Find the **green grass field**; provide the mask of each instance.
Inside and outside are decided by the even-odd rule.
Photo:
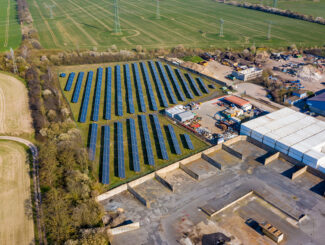
[[[320,0],[316,1],[310,0],[278,0],[278,2],[277,7],[281,9],[289,10],[297,12],[308,15],[311,15],[315,17],[321,17],[325,18],[325,0]],[[273,0],[248,0],[245,2],[248,2],[257,4],[261,4],[268,6],[273,6]]]
[[[55,6],[53,10],[54,20],[50,19],[49,13],[42,0],[28,0],[34,23],[39,32],[42,45],[46,48],[73,49],[91,49],[95,47],[99,50],[105,50],[114,44],[119,48],[133,48],[141,44],[144,48],[174,47],[180,44],[189,47],[214,48],[237,47],[246,47],[254,43],[259,46],[264,45],[275,47],[284,46],[292,44],[309,46],[316,45],[323,45],[325,37],[324,26],[280,16],[226,5],[209,0],[166,0],[160,1],[160,8],[161,20],[156,20],[156,0],[119,0],[119,14],[121,26],[123,32],[120,36],[113,34],[114,24],[114,9],[113,0],[108,1],[100,0],[96,1],[92,0],[49,0],[47,3]],[[275,23],[272,29],[272,40],[266,40],[268,21]],[[222,17],[225,21],[223,38],[219,37],[219,21]]]
[[[20,26],[18,22],[16,9],[17,5],[15,0],[0,0],[0,52],[9,50],[11,46],[14,49],[18,47],[21,41],[21,33]]]
[[[159,116],[159,118],[169,157],[169,160],[163,160],[159,158],[158,149],[151,122],[147,116],[147,120],[156,164],[155,168],[149,166],[144,163],[143,153],[144,149],[138,125],[139,120],[137,115],[142,114],[148,115],[155,112],[150,110],[148,96],[146,88],[141,70],[139,70],[142,83],[142,88],[147,111],[146,113],[141,113],[139,110],[135,83],[133,77],[133,73],[131,68],[131,80],[133,96],[133,100],[135,108],[135,114],[131,114],[127,113],[126,93],[123,70],[121,65],[122,97],[123,95],[123,109],[124,115],[120,117],[116,115],[115,101],[116,99],[114,69],[113,70],[112,84],[111,121],[104,120],[105,86],[105,70],[104,70],[101,94],[98,126],[110,125],[110,185],[106,188],[111,188],[123,182],[137,177],[155,169],[164,166],[193,154],[206,148],[207,144],[182,128],[174,125],[174,129],[176,134],[183,154],[179,156],[172,152],[171,144],[169,144],[169,135],[164,127],[171,123],[165,116]],[[91,116],[95,85],[96,70],[99,66],[104,68],[110,65],[113,69],[116,64],[122,65],[124,63],[112,63],[110,64],[71,66],[58,68],[58,72],[66,72],[67,74],[73,71],[77,74],[81,71],[87,72],[91,70],[94,71],[94,76],[90,96],[86,123],[81,123],[77,122],[78,127],[83,133],[84,143],[87,147],[87,142],[91,120]],[[125,159],[126,179],[121,181],[116,175],[115,156],[114,150],[116,133],[114,127],[115,121],[121,121],[123,125]],[[141,172],[137,174],[130,169],[130,153],[128,141],[129,135],[127,128],[126,118],[135,118],[141,167]],[[73,86],[70,92],[63,91],[65,96],[70,105],[71,110],[75,119],[78,120],[85,83],[86,78],[84,77],[79,99],[78,103],[71,103],[71,99],[73,94],[76,77]],[[96,158],[93,164],[93,169],[94,175],[100,179],[101,174],[100,170],[101,160],[101,127],[99,127],[96,152]],[[180,134],[187,133],[191,135],[191,139],[196,149],[188,151],[182,143]],[[186,104],[191,101],[204,98],[212,94],[221,95],[220,86],[217,85],[215,89],[210,89],[210,93],[197,96],[193,99],[188,99],[182,104]],[[156,102],[160,111],[164,108],[160,106],[157,94],[157,88],[154,82],[147,61],[146,63],[153,89]],[[60,78],[60,85],[63,90],[67,82],[67,78]],[[203,80],[206,85],[211,84],[211,81]],[[167,96],[165,86],[162,84],[166,98]],[[198,76],[191,74],[194,79]],[[174,94],[176,90],[172,87]],[[182,70],[183,74],[188,73]],[[173,106],[170,102],[168,106]],[[185,90],[181,87],[184,94]]]

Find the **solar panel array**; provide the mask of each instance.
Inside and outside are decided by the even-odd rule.
[[[116,122],[117,130],[117,152],[118,170],[118,177],[123,178],[125,178],[125,171],[124,154],[123,136],[123,127],[121,122]]]
[[[193,150],[194,148],[194,147],[190,138],[189,135],[185,134],[183,134],[188,150],[189,149]]]
[[[70,91],[72,86],[75,75],[75,72],[71,72],[73,73],[70,73],[68,79],[64,90],[66,91]]]
[[[148,163],[149,165],[153,166],[155,165],[152,148],[151,141],[150,139],[148,127],[146,117],[145,115],[140,115],[142,130],[144,132],[142,132],[145,143],[145,146]]]
[[[183,86],[185,89],[185,91],[187,95],[190,99],[193,99],[194,97],[188,86],[188,85],[185,80],[182,74],[179,69],[176,69],[176,73],[180,80],[183,85]]]
[[[176,154],[180,155],[182,154],[177,138],[173,127],[171,126],[173,125],[168,125],[168,128],[170,135],[173,145],[174,151]]]
[[[165,96],[163,88],[155,67],[153,61],[149,61],[149,66],[153,76],[155,82],[158,89],[158,93],[162,103],[162,106],[167,108],[168,107],[168,103]]]
[[[166,74],[160,61],[157,61],[156,64],[161,75],[166,88],[167,88],[167,92],[169,96],[170,100],[171,98],[171,103],[176,104],[177,104],[177,100],[176,99],[173,91],[169,80]]]
[[[130,73],[129,64],[125,64],[124,67],[124,68],[126,83],[127,94],[129,113],[134,114],[135,112],[133,100],[132,88],[131,81]]]
[[[140,65],[142,69],[144,77],[144,80],[147,86],[148,92],[149,93],[149,97],[151,104],[151,108],[153,111],[157,111],[158,110],[154,95],[151,83],[149,77],[148,72],[146,66],[144,62],[141,62]]]
[[[209,90],[208,89],[200,77],[198,77],[197,80],[200,86],[203,90],[204,93],[209,93]]]
[[[153,114],[152,113],[152,117],[154,122],[156,134],[158,138],[158,142],[162,159],[164,160],[168,160],[169,159],[168,156],[166,149],[166,147],[164,139],[160,125],[157,115]]]
[[[196,95],[198,96],[202,96],[202,94],[198,87],[197,86],[197,85],[194,80],[190,74],[186,74],[187,77],[190,83],[193,88]]]
[[[103,146],[102,165],[102,183],[105,184],[109,184],[109,178],[110,168],[109,164],[110,146],[110,127],[107,125],[106,125],[102,127],[103,131]]]
[[[130,117],[129,122],[131,141],[131,148],[132,156],[133,170],[136,172],[140,172],[140,164],[139,160],[138,147],[136,135],[136,131],[135,122],[133,118],[131,118]]]
[[[101,67],[97,69],[97,78],[95,91],[95,95],[93,103],[93,107],[92,120],[94,121],[98,121],[99,107],[100,103],[101,91],[102,79],[103,71],[103,67],[102,69]]]
[[[106,70],[106,83],[105,104],[105,108],[104,119],[106,120],[110,120],[111,118],[111,89],[112,73],[112,69],[111,67],[107,67]]]
[[[94,123],[90,125],[90,132],[89,149],[89,160],[94,161],[96,152],[96,148],[97,136],[98,125]]]
[[[123,111],[122,96],[121,79],[121,73],[120,66],[118,65],[116,66],[115,67],[115,71],[116,89],[116,98],[117,108],[116,112],[118,116],[123,116]]]
[[[84,72],[80,72],[78,75],[77,81],[75,86],[73,95],[72,99],[72,103],[77,103],[79,99],[80,92],[83,79],[84,75]]]
[[[86,85],[86,87],[84,91],[84,96],[81,108],[80,116],[79,121],[84,123],[86,120],[87,113],[89,101],[89,99],[91,88],[92,83],[93,73],[94,72],[90,71],[89,70]]]
[[[167,71],[169,74],[171,78],[172,83],[173,83],[176,89],[177,94],[181,101],[185,101],[185,98],[183,93],[177,80],[176,79],[176,78],[170,66],[167,63],[166,67]]]
[[[139,97],[140,105],[140,111],[142,112],[146,112],[146,106],[144,100],[140,77],[137,63],[133,63],[132,65],[133,69],[135,84],[136,82],[137,92]]]

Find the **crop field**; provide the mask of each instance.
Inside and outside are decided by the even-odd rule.
[[[158,76],[158,82],[154,78],[154,73],[150,68],[148,60],[143,62],[148,75],[152,90],[151,93],[145,78],[144,72],[138,62],[139,83],[142,91],[142,96],[139,96],[139,87],[135,79],[135,72],[131,63],[129,64],[130,70],[130,79],[131,85],[128,90],[128,85],[126,79],[126,75],[123,63],[116,63],[97,65],[89,65],[62,67],[58,68],[59,73],[64,72],[68,75],[64,78],[60,77],[60,84],[64,94],[69,104],[74,117],[77,122],[78,128],[82,131],[85,144],[89,149],[90,155],[94,155],[93,168],[94,174],[101,181],[102,171],[104,134],[102,125],[109,125],[109,184],[108,188],[114,187],[126,180],[129,180],[153,170],[169,164],[189,156],[194,153],[203,150],[208,145],[199,139],[190,132],[176,125],[164,116],[160,115],[159,111],[165,108],[163,105],[162,95],[166,98],[167,106],[171,108],[174,104],[170,95],[170,92],[174,95],[176,104],[184,104],[213,95],[221,95],[220,86],[216,85],[214,89],[208,86],[212,82],[202,79],[209,91],[206,93],[203,87],[199,83],[195,74],[191,74],[184,70],[179,70],[192,96],[192,100],[184,85],[176,74],[175,67],[170,66],[181,92],[184,96],[184,102],[178,95],[177,88],[174,84],[170,75],[167,71],[166,63],[161,62],[163,70],[170,85],[170,90],[164,81],[162,73],[158,70],[158,63],[154,62],[153,63]],[[121,122],[122,126],[125,174],[125,178],[119,178],[117,145],[118,139],[117,122]],[[134,119],[138,154],[140,165],[140,171],[134,172],[131,144],[130,118]],[[85,100],[85,93],[88,76],[86,73],[91,71],[94,73],[90,90],[88,108],[85,119],[85,122],[81,122],[81,111],[82,105]],[[144,129],[139,115],[144,115],[147,125],[153,154],[154,164],[152,165],[148,164],[148,158],[144,135]],[[168,159],[163,159],[160,146],[158,142],[159,136],[156,129],[152,115],[157,115],[166,147]],[[123,115],[118,115],[118,106],[119,102],[117,93],[116,68],[119,64],[121,70],[120,74],[121,82],[122,107]],[[177,155],[172,142],[172,137],[168,129],[168,125],[172,124],[181,153]],[[77,103],[72,102],[73,97],[76,92],[78,76],[82,71],[84,73]],[[94,139],[95,145],[92,149],[91,124],[98,124],[98,129]],[[104,68],[103,71],[101,89],[97,89],[98,85],[97,80],[98,67]],[[111,89],[107,88],[108,84],[106,80],[107,74],[106,67],[111,67]],[[110,119],[107,119],[106,114],[108,96],[111,96],[111,107]],[[75,76],[72,82],[70,90],[66,92],[66,87],[69,76],[74,71]],[[184,138],[184,134],[189,135],[195,149],[189,149]],[[189,73],[201,95],[196,93],[195,87],[191,85],[188,75]],[[98,120],[93,119],[96,104],[98,107]],[[97,103],[95,98],[96,90],[100,92]],[[152,98],[157,106],[156,111],[152,106]],[[130,102],[134,107],[134,112],[130,112]],[[145,108],[141,107],[141,98],[145,105]],[[159,91],[159,82],[161,86]]]
[[[325,0],[320,0],[316,1],[310,0],[279,0],[277,4],[277,7],[281,9],[289,10],[297,12],[308,15],[311,15],[315,17],[321,17],[325,18]],[[273,6],[273,0],[261,0],[263,1],[257,0],[249,0],[245,2],[255,3],[253,4],[259,4],[263,3],[263,5],[269,6]]]
[[[17,5],[15,0],[0,0],[0,52],[8,50],[12,47],[14,49],[18,47],[21,41],[21,33],[20,26],[17,19],[17,13],[16,9]]]
[[[122,31],[122,35],[114,35],[114,5],[113,0],[108,1],[100,0],[51,0],[47,1],[47,5],[53,5],[53,19],[51,19],[49,11],[42,0],[27,0],[34,20],[34,25],[38,30],[43,47],[51,49],[90,49],[105,50],[113,45],[120,49],[127,48],[135,48],[137,44],[145,48],[165,48],[174,47],[181,44],[187,47],[215,48],[236,47],[246,47],[254,43],[260,46],[264,45],[274,47],[290,45],[294,43],[307,46],[318,45],[323,45],[325,37],[324,26],[308,22],[227,5],[208,0],[160,0],[160,19],[156,19],[156,0],[119,0],[119,18]],[[271,40],[267,40],[268,21],[273,21],[272,34]],[[224,37],[219,36],[220,17],[224,20]]]
[[[34,226],[32,214],[31,198],[30,187],[29,166],[26,150],[24,147],[16,143],[7,141],[0,141],[0,218],[0,244],[18,244],[27,245],[34,244]]]

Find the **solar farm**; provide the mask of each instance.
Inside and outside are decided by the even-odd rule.
[[[93,170],[98,179],[109,188],[189,156],[206,148],[208,145],[192,134],[174,123],[160,113],[164,109],[177,104],[186,104],[192,101],[200,100],[221,94],[219,85],[213,83],[215,88],[208,87],[212,82],[186,71],[160,61],[142,61],[133,63],[123,63],[69,67],[60,67],[60,74],[65,73],[66,77],[60,77],[61,86],[78,126],[84,134],[85,143],[89,151],[89,159],[93,164]]]
[[[186,47],[211,48],[248,47],[254,43],[258,46],[280,47],[289,46],[293,43],[306,46],[323,45],[325,36],[322,25],[242,8],[235,7],[209,0],[191,0],[183,1],[167,0],[159,1],[160,18],[156,19],[157,9],[157,2],[150,0],[118,0],[119,18],[122,34],[117,36],[114,32],[114,1],[95,0],[84,0],[80,1],[72,0],[49,0],[46,6],[42,0],[28,0],[29,7],[34,20],[34,26],[38,31],[42,47],[49,49],[96,49],[102,51],[114,45],[119,49],[134,49],[138,44],[147,49],[160,48],[173,48],[180,44]],[[267,41],[268,21],[273,21],[272,34],[272,39]],[[224,19],[224,37],[219,36],[220,18]],[[56,6],[52,8],[53,19],[47,5]],[[311,0],[306,6],[312,6]]]

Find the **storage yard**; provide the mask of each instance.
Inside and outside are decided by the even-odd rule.
[[[208,238],[215,242],[219,239],[230,240],[230,244],[276,244],[273,240],[282,238],[285,244],[322,244],[323,239],[322,228],[325,224],[321,214],[325,210],[324,197],[324,180],[316,176],[308,170],[302,172],[300,167],[282,158],[274,159],[269,151],[258,146],[248,137],[240,136],[222,145],[216,146],[192,157],[158,171],[154,175],[141,178],[117,189],[99,196],[98,199],[109,212],[119,212],[121,216],[128,220],[128,224],[139,222],[139,226],[120,227],[121,233],[112,236],[111,244],[128,244],[132,236],[132,243],[139,244],[197,244]],[[283,165],[296,168],[290,176],[282,169]],[[280,231],[273,236],[262,229],[270,229]],[[282,161],[282,165],[277,165],[278,159]]]
[[[126,64],[107,64],[104,68],[93,66],[87,73],[82,66],[71,71],[71,67],[65,67],[60,70],[60,82],[79,127],[83,131],[85,143],[89,150],[89,160],[93,161],[94,171],[100,181],[110,188],[130,179],[137,177],[205,149],[208,145],[188,130],[176,125],[158,112],[175,104],[190,103],[194,100],[203,99],[213,93],[222,93],[216,83],[212,89],[207,87],[212,82],[190,73],[159,61],[146,61],[138,63]]]

